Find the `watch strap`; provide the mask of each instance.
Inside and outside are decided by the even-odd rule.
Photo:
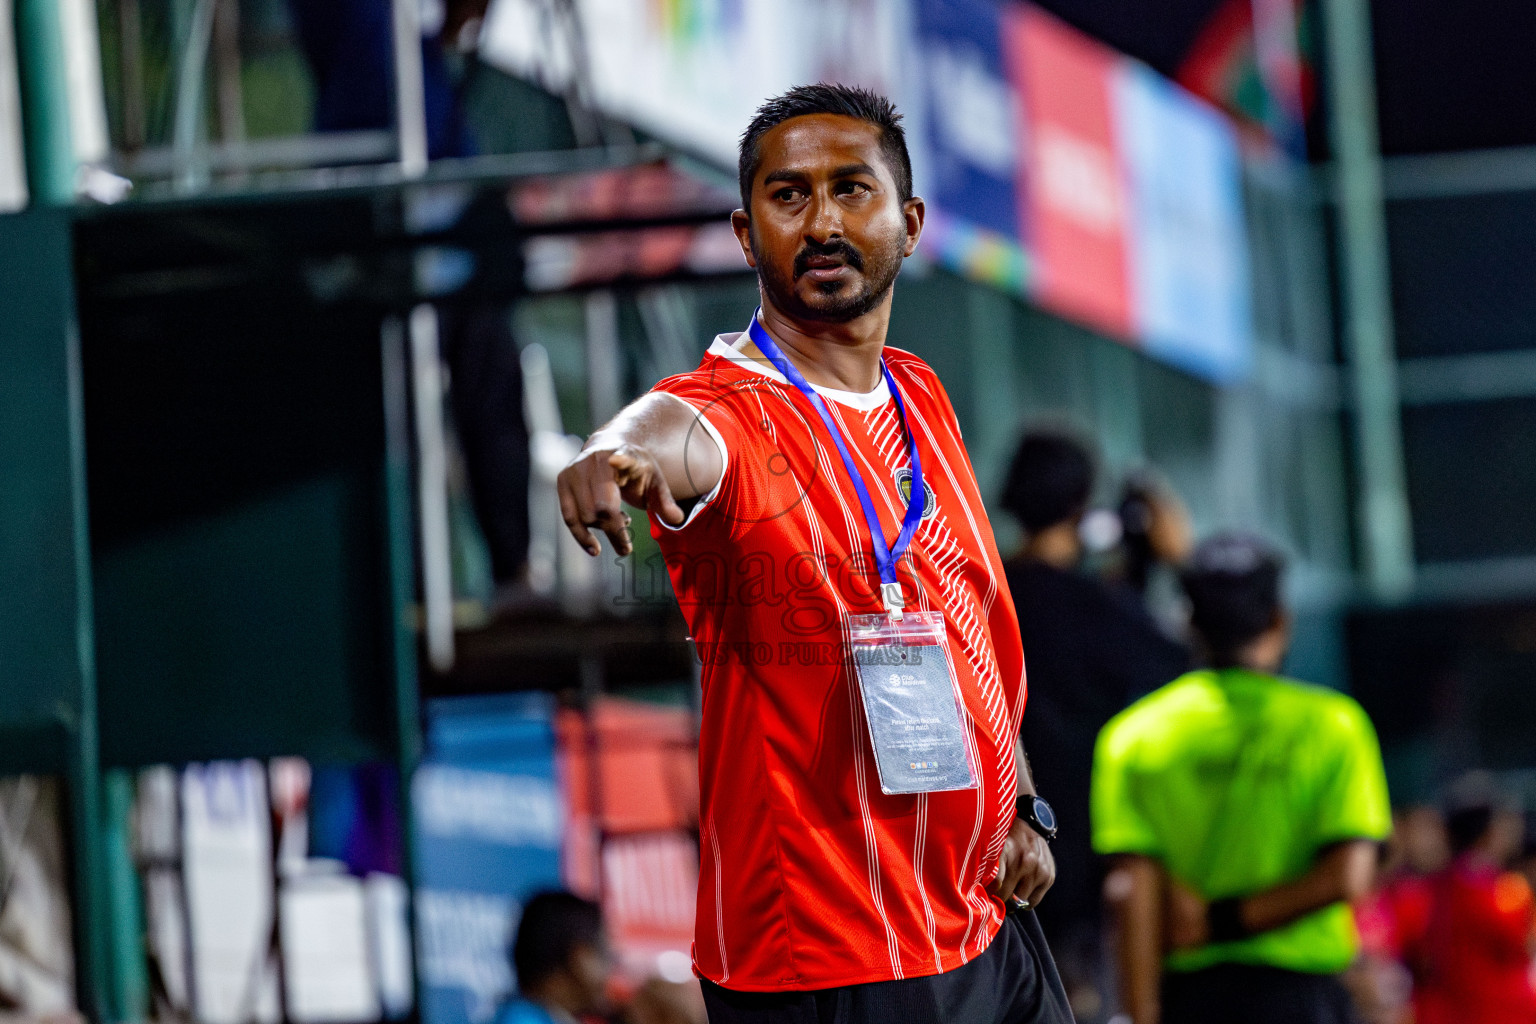
[[[1215,943],[1235,942],[1249,937],[1250,933],[1243,922],[1241,912],[1242,899],[1238,897],[1229,897],[1211,901],[1207,906],[1207,924],[1210,942]]]
[[[1035,808],[1035,803],[1038,798],[1038,794],[1022,794],[1016,797],[1016,818],[1023,821],[1049,842],[1055,838],[1056,830],[1052,828],[1048,828],[1040,820]]]

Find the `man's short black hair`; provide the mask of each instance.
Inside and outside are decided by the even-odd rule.
[[[599,905],[566,891],[545,891],[535,895],[525,905],[513,945],[512,958],[520,989],[526,992],[530,986],[537,985],[567,966],[576,952],[583,946],[597,947],[602,941],[602,919]]]
[[[1244,648],[1275,624],[1281,610],[1281,582],[1285,558],[1270,543],[1249,534],[1224,532],[1199,544],[1181,574],[1181,583],[1189,599],[1191,624],[1204,642],[1216,668],[1231,667]]]
[[[1446,833],[1451,855],[1458,856],[1472,849],[1486,836],[1492,826],[1495,809],[1491,804],[1456,808],[1446,815]]]
[[[1093,490],[1096,471],[1095,461],[1087,446],[1063,430],[1038,429],[1027,433],[1019,444],[1010,466],[1002,497],[1003,507],[1016,517],[1026,532],[1033,533],[1082,516],[1086,510]]]
[[[879,128],[881,149],[896,186],[899,200],[904,202],[912,198],[912,172],[901,115],[889,99],[866,88],[823,83],[796,87],[762,103],[741,136],[738,167],[740,193],[744,210],[750,211],[751,185],[761,163],[760,141],[768,131],[791,118],[819,114],[836,114],[858,119]]]
[[[1516,805],[1500,788],[1492,775],[1484,771],[1474,771],[1461,776],[1450,785],[1444,795],[1443,808],[1447,839],[1451,854],[1458,856],[1473,848],[1486,837],[1499,813],[1514,810]]]

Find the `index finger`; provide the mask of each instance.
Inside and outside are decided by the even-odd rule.
[[[630,516],[621,509],[618,515],[606,517],[600,522],[600,528],[608,538],[616,554],[623,556],[628,555],[632,549],[632,540],[629,532]]]
[[[686,515],[673,497],[670,487],[660,473],[656,473],[646,494],[647,510],[656,513],[667,524],[674,527],[682,525],[686,519]]]
[[[571,534],[586,552],[593,557],[601,553],[597,542],[586,525],[581,520],[576,501],[568,483],[562,480],[558,487],[558,497],[562,518]]]

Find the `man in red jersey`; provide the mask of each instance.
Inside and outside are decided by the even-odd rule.
[[[1419,932],[1406,938],[1403,954],[1415,976],[1415,1020],[1422,1024],[1536,1024],[1536,993],[1531,984],[1533,929],[1536,925],[1536,901],[1524,877],[1505,868],[1520,848],[1523,826],[1520,815],[1493,789],[1491,779],[1475,774],[1458,785],[1446,822],[1452,862],[1430,877],[1428,916]]]
[[[743,205],[732,221],[747,261],[759,274],[761,309],[744,333],[719,336],[696,371],[663,381],[594,434],[559,479],[561,507],[573,535],[595,556],[601,531],[622,556],[631,546],[621,500],[646,509],[702,660],[701,861],[694,955],[712,1022],[1070,1022],[1070,1010],[1032,911],[1054,879],[1054,814],[1034,792],[1018,735],[1026,694],[1020,634],[1000,559],[951,404],[934,372],[915,356],[885,346],[894,279],[923,229],[924,203],[911,195],[911,173],[899,116],[888,100],[863,90],[819,85],[796,88],[762,106],[743,135],[739,168]]]

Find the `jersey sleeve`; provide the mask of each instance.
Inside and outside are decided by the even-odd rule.
[[[1103,727],[1096,744],[1091,780],[1090,811],[1093,849],[1101,855],[1132,854],[1160,857],[1163,853],[1163,844],[1139,800],[1134,777],[1135,741],[1124,714]]]
[[[752,489],[744,484],[756,465],[756,449],[761,446],[760,431],[754,430],[745,404],[754,401],[750,396],[712,383],[696,374],[683,374],[660,381],[651,391],[669,396],[689,406],[697,414],[687,443],[714,443],[720,451],[723,464],[721,477],[714,487],[694,501],[691,507],[685,506],[687,517],[681,525],[675,527],[654,519],[661,529],[673,532],[686,530],[709,509],[731,521],[739,521],[744,513],[743,502]]]
[[[1331,733],[1333,741],[1327,758],[1320,768],[1322,776],[1316,820],[1316,847],[1353,839],[1383,840],[1391,833],[1391,811],[1382,759],[1376,734],[1370,719],[1354,700],[1340,695],[1328,710],[1327,733]]]

